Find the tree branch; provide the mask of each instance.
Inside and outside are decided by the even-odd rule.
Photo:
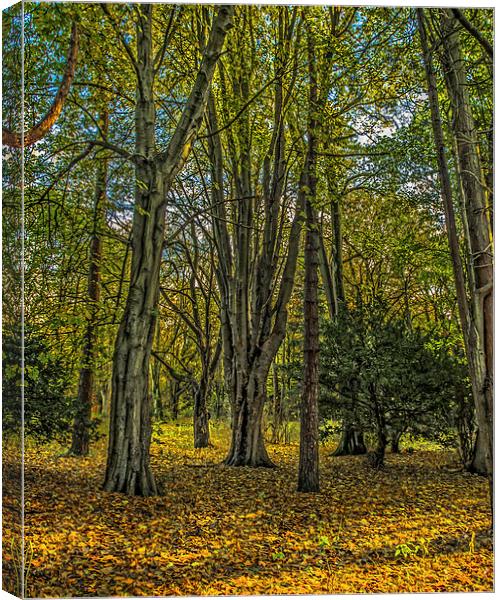
[[[490,58],[493,59],[493,47],[478,29],[472,25],[468,19],[464,15],[460,9],[456,8],[457,9],[451,8],[453,15],[466,30],[474,37],[487,53]]]

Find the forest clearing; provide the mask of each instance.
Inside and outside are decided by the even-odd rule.
[[[4,588],[20,597],[492,591],[493,411],[493,200],[493,9],[449,7],[55,2],[22,2],[3,11],[3,258],[2,319],[3,335]]]
[[[414,592],[491,591],[493,565],[486,480],[461,472],[453,453],[434,449],[388,455],[386,468],[374,473],[364,457],[331,457],[335,444],[327,443],[321,447],[321,494],[301,494],[296,491],[298,444],[270,445],[270,454],[278,469],[234,469],[221,465],[229,438],[227,427],[212,428],[213,448],[193,450],[190,424],[168,424],[152,441],[152,464],[164,491],[159,497],[143,499],[97,491],[105,457],[102,443],[90,457],[80,460],[60,456],[62,450],[56,444],[26,451],[27,542],[32,545],[26,595],[37,597],[144,595],[150,596]]]

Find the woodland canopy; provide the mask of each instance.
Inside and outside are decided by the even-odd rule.
[[[493,467],[493,9],[451,8],[60,3],[26,3],[3,12],[3,408],[5,495],[4,537],[15,541],[4,553],[9,590],[40,596],[355,592],[491,590],[491,510]],[[26,517],[30,575],[18,574],[19,436],[24,432],[26,447]],[[110,527],[120,528],[121,543],[104,541]],[[51,498],[64,532],[44,509]],[[143,536],[131,531],[142,520],[151,524]],[[23,431],[20,416],[22,364],[24,397]],[[103,516],[101,526],[92,522],[92,509]],[[441,495],[452,498],[449,519]],[[54,557],[69,552],[72,563]]]

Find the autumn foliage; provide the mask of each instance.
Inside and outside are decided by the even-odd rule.
[[[228,445],[228,432],[220,427],[212,428],[213,448],[193,450],[190,426],[170,424],[153,436],[152,463],[163,491],[161,496],[146,499],[99,491],[105,460],[103,445],[95,449],[95,455],[82,459],[61,457],[58,445],[26,449],[26,527],[29,568],[26,594],[31,597],[137,595],[142,596],[251,594],[492,591],[492,548],[489,536],[488,489],[486,479],[465,473],[456,466],[454,455],[444,451],[422,450],[387,456],[385,469],[374,472],[363,457],[332,457],[333,443],[321,448],[321,494],[296,493],[298,445],[271,445],[269,451],[277,469],[237,469],[221,465]],[[10,547],[4,547],[6,577],[14,577]],[[13,509],[7,498],[5,510]]]

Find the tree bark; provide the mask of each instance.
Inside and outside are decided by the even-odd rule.
[[[193,416],[194,444],[194,448],[202,448],[210,446],[209,416],[207,404],[212,387],[214,376],[219,362],[222,344],[219,336],[212,358],[209,350],[202,354],[202,371],[201,378],[195,393]]]
[[[161,420],[163,417],[163,405],[161,395],[161,387],[160,383],[161,373],[161,362],[157,360],[150,364],[151,391],[153,416]],[[160,346],[161,340],[160,320],[157,320],[156,325],[156,331],[155,335],[156,339],[156,347]]]
[[[487,476],[489,468],[487,450],[487,442],[483,438],[484,435],[479,428],[477,432],[474,442],[472,457],[470,461],[466,466],[470,472]]]
[[[376,394],[375,387],[371,385],[370,395],[371,397],[371,403],[374,408],[377,431],[377,445],[374,452],[369,454],[369,461],[374,468],[378,469],[384,467],[385,456],[385,452],[387,444],[387,433],[385,416],[384,412],[384,408],[379,401]]]
[[[105,490],[145,496],[155,495],[158,491],[150,465],[149,453],[151,436],[151,402],[148,382],[149,370],[159,293],[159,276],[164,238],[166,195],[188,156],[204,112],[209,88],[231,19],[233,7],[222,5],[214,19],[211,32],[196,79],[176,129],[165,152],[155,155],[155,109],[153,85],[154,73],[154,59],[152,45],[153,4],[143,4],[139,14],[137,24],[137,63],[138,77],[136,99],[136,175],[135,207],[132,232],[132,253],[131,278],[125,310],[116,341],[113,363],[113,384],[107,466],[104,486]]]
[[[399,454],[400,452],[400,442],[402,435],[402,431],[398,431],[393,433],[391,437],[391,452],[395,454]]]
[[[300,431],[300,452],[299,463],[298,492],[319,492],[319,415],[318,406],[319,384],[319,335],[318,312],[318,297],[317,293],[318,283],[318,234],[311,204],[310,198],[307,207],[307,223],[305,253],[304,315],[304,373],[302,387]]]
[[[273,388],[272,424],[272,434],[271,441],[276,444],[280,442],[281,438],[281,431],[283,423],[283,390],[280,386],[280,381],[277,362],[275,361],[272,366]]]
[[[172,378],[170,388],[170,406],[171,416],[173,421],[177,421],[179,417],[179,395],[180,397],[179,382]]]
[[[318,407],[319,387],[319,325],[318,302],[318,272],[320,245],[318,225],[314,205],[316,198],[317,123],[318,96],[315,62],[316,58],[313,35],[309,26],[307,32],[309,79],[308,145],[304,178],[307,186],[306,199],[306,230],[304,263],[305,267],[304,296],[304,372],[302,386],[298,488],[298,492],[318,492],[320,488],[319,477],[319,411]]]
[[[345,302],[344,279],[343,274],[343,252],[342,215],[340,203],[340,199],[333,189],[329,186],[329,192],[331,196],[331,217],[333,232],[332,257],[332,263],[335,282],[335,286],[337,291],[337,300],[339,305],[343,305]]]
[[[204,448],[208,447],[210,443],[208,411],[206,401],[206,389],[205,382],[202,381],[198,387],[195,394],[193,415],[194,437],[194,448]]]
[[[377,431],[377,445],[375,451],[371,454],[370,458],[370,462],[373,467],[377,469],[384,467],[385,457],[385,451],[387,443],[387,439],[384,430],[379,428]]]
[[[329,317],[331,320],[335,319],[338,313],[338,301],[335,278],[335,273],[332,274],[329,264],[322,231],[322,229],[319,235],[319,252],[318,256],[319,262],[319,269],[323,283],[327,304]]]
[[[225,464],[229,466],[272,467],[276,466],[269,457],[265,446],[262,428],[262,417],[265,402],[267,398],[266,388],[268,368],[261,371],[257,368],[248,374],[237,374],[237,391],[236,404],[233,408],[233,421],[231,445]]]
[[[4,127],[2,131],[2,144],[12,147],[21,148],[24,142],[24,148],[32,145],[47,135],[47,134],[56,122],[62,111],[66,100],[68,96],[75,73],[79,46],[79,37],[77,25],[75,21],[72,25],[70,44],[66,64],[66,68],[64,76],[55,98],[49,110],[39,123],[29,130],[21,133],[13,132]]]
[[[459,168],[459,176],[465,202],[465,213],[472,255],[470,259],[474,279],[469,282],[472,300],[471,307],[472,320],[469,335],[471,365],[474,375],[471,379],[473,386],[476,390],[476,415],[480,432],[475,449],[485,456],[486,474],[491,477],[493,472],[493,249],[490,237],[485,192],[482,182],[482,175],[478,147],[478,137],[472,113],[467,80],[458,33],[451,9],[444,9],[442,15],[445,75],[451,103],[453,116],[452,125],[455,136]],[[479,444],[486,444],[483,449]]]
[[[331,270],[334,289],[336,290],[336,312],[335,316],[337,316],[341,310],[346,310],[344,283],[343,260],[343,250],[342,215],[339,195],[334,188],[330,173],[328,179],[328,189],[331,200],[330,205],[330,210],[332,229]],[[349,418],[344,418],[342,425],[342,435],[338,446],[333,456],[356,455],[365,454],[367,452],[363,437],[363,431],[357,426],[350,422]]]
[[[101,228],[105,217],[105,208],[108,159],[103,159],[98,162],[94,200],[93,230],[90,242],[88,284],[87,291],[90,309],[83,341],[83,349],[82,366],[79,377],[78,395],[76,401],[76,412],[73,423],[72,436],[72,441],[69,454],[76,456],[85,456],[89,453],[91,417],[94,396],[94,364],[96,351],[95,347],[97,334],[96,321],[100,296],[100,289],[102,250]],[[108,115],[105,111],[101,116],[101,129],[104,140],[106,139],[108,127]]]
[[[492,409],[491,384],[487,370],[487,344],[481,344],[481,335],[485,335],[485,327],[491,327],[491,300],[488,302],[486,319],[484,316],[484,304],[478,294],[483,284],[491,299],[491,257],[486,251],[490,245],[484,238],[484,225],[476,220],[486,217],[478,188],[479,183],[472,180],[475,174],[475,149],[466,141],[475,139],[472,123],[467,116],[468,100],[464,83],[448,72],[447,79],[453,107],[455,135],[462,141],[458,153],[462,170],[471,169],[469,173],[462,172],[461,179],[465,178],[468,185],[463,185],[462,189],[466,205],[466,234],[469,238],[472,266],[469,284],[472,289],[472,302],[468,301],[456,226],[451,183],[446,159],[444,138],[440,114],[436,80],[432,63],[432,57],[428,46],[423,9],[417,9],[417,14],[427,80],[430,106],[447,230],[458,302],[459,314],[466,352],[480,434],[476,441],[475,451],[478,455],[478,461],[472,461],[471,469],[481,468],[481,472],[492,474]],[[444,48],[451,56],[444,68],[451,70],[450,60],[457,61],[453,69],[462,61],[452,33],[445,28],[447,40]],[[480,233],[470,230],[469,217]],[[491,328],[487,334],[492,335]],[[465,197],[468,191],[469,198]]]

